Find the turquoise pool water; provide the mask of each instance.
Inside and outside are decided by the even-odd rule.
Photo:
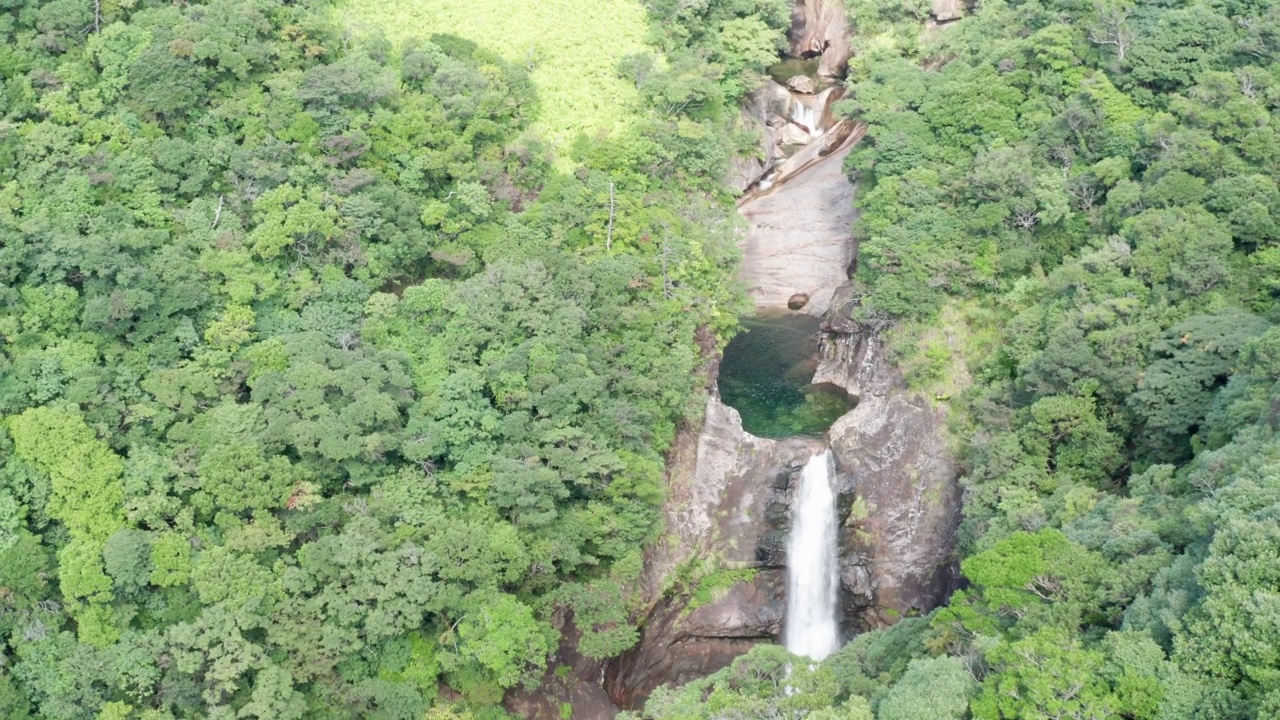
[[[854,405],[839,389],[811,385],[816,363],[819,322],[815,317],[789,315],[759,316],[745,320],[743,329],[726,347],[721,364],[718,385],[723,402],[739,411],[746,431],[759,437],[776,438],[799,435],[820,435]]]

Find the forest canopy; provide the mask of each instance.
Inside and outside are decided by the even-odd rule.
[[[0,718],[391,718],[454,717],[453,703],[493,717],[506,690],[538,683],[560,638],[552,619],[557,607],[576,610],[583,652],[607,658],[636,641],[620,587],[639,570],[640,550],[657,530],[663,455],[682,420],[700,411],[704,357],[732,332],[743,303],[734,278],[736,217],[719,179],[732,149],[725,127],[746,73],[760,73],[760,53],[727,69],[712,53],[671,53],[672,69],[644,73],[646,82],[667,82],[661,94],[614,65],[593,69],[624,90],[611,110],[626,118],[610,134],[546,137],[546,103],[561,101],[532,66],[436,28],[394,34],[346,26],[328,3],[264,0],[0,2]],[[776,44],[779,2],[734,2],[693,11],[692,20],[756,27]],[[634,66],[662,53],[640,33],[625,49]],[[682,82],[717,102],[672,102]],[[701,23],[706,48],[722,36]]]
[[[573,611],[584,656],[611,658],[637,641],[626,588],[659,528],[664,451],[702,405],[705,364],[747,308],[737,282],[736,213],[721,180],[730,158],[755,146],[736,126],[738,104],[783,47],[791,9],[785,0],[649,0],[608,62],[586,74],[612,84],[607,118],[562,115],[577,86],[558,73],[564,47],[494,49],[441,25],[355,23],[329,3],[276,0],[0,0],[0,718],[86,719],[503,717],[503,695],[546,679],[561,611]],[[849,720],[1090,718],[1260,720],[1280,714],[1280,326],[1280,5],[1260,0],[992,0],[945,27],[931,26],[926,2],[850,1],[855,50],[842,111],[868,126],[845,168],[858,189],[858,323],[888,333],[909,383],[950,406],[965,475],[959,559],[967,585],[943,608],[855,638],[820,665],[762,645],[711,677],[657,691],[637,717]],[[963,348],[932,347],[941,323],[964,324]],[[972,381],[953,397],[952,351]]]

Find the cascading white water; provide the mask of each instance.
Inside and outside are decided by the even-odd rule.
[[[831,484],[834,460],[829,449],[810,458],[803,470],[798,493],[793,506],[790,535],[787,546],[788,578],[787,612],[784,640],[789,652],[821,661],[839,647],[839,633],[837,619],[838,581],[837,560],[837,529],[836,496]]]
[[[798,99],[795,99],[791,118],[793,122],[806,128],[810,135],[817,137],[821,136],[824,132],[821,126],[821,120],[819,112]]]

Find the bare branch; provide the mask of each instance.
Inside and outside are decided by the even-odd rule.
[[[1116,47],[1118,60],[1124,61],[1128,50],[1136,39],[1136,32],[1128,25],[1127,21],[1131,13],[1131,8],[1122,6],[1105,6],[1098,9],[1098,23],[1090,30],[1089,37],[1091,42],[1100,45],[1112,45]]]

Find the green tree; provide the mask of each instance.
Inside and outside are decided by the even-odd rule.
[[[1250,338],[1261,334],[1270,326],[1265,320],[1238,310],[1229,310],[1213,315],[1195,316],[1173,327],[1159,340],[1152,345],[1151,352],[1155,359],[1146,369],[1136,391],[1130,398],[1130,404],[1142,423],[1148,456],[1154,459],[1181,459],[1190,452],[1189,440],[1205,417],[1215,391],[1223,385],[1235,366],[1238,353]]]
[[[1159,91],[1174,91],[1189,85],[1201,71],[1214,68],[1225,61],[1236,39],[1236,34],[1228,18],[1207,8],[1195,7],[1173,10],[1159,15],[1159,20],[1141,31],[1129,54],[1132,77],[1137,81]]]
[[[970,696],[974,694],[977,684],[962,659],[950,657],[913,660],[900,680],[894,684],[879,705],[876,717],[880,720],[923,720],[927,718],[963,718],[968,708]]]
[[[81,630],[87,641],[98,643],[109,642],[117,631],[99,609],[87,608],[80,603],[108,603],[114,598],[112,581],[104,566],[103,552],[109,537],[124,526],[122,478],[123,465],[119,457],[93,433],[78,413],[68,410],[41,407],[32,409],[10,419],[9,426],[17,455],[51,477],[52,491],[47,512],[67,527],[71,539],[58,552],[60,589],[65,599],[80,611]]]
[[[1102,653],[1082,648],[1080,642],[1066,630],[1046,629],[1021,640],[1003,642],[989,653],[987,659],[992,668],[983,682],[982,691],[971,707],[975,719],[1023,718],[1030,720],[1065,717],[1088,718],[1116,717],[1121,711],[1121,701],[1101,675],[1104,659]]]
[[[456,650],[442,652],[441,659],[445,671],[463,671],[468,664],[476,664],[499,688],[510,688],[522,682],[536,682],[545,668],[547,658],[555,646],[558,634],[546,624],[535,619],[531,609],[512,595],[500,593],[482,593],[469,598],[467,614],[458,620],[450,634],[456,633]]]

